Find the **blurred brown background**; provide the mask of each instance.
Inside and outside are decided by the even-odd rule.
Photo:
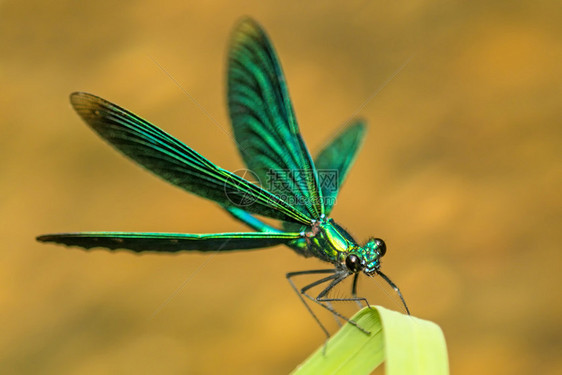
[[[251,15],[267,29],[281,58],[303,134],[313,154],[356,111],[370,122],[367,140],[340,195],[333,216],[362,241],[372,234],[384,238],[389,246],[383,269],[401,288],[414,315],[440,323],[448,342],[453,374],[562,374],[561,223],[561,16],[557,1],[429,1],[271,2],[257,1],[196,3],[187,1],[54,1],[0,1],[0,240],[0,374],[103,374],[107,373],[286,374],[325,340],[285,280],[284,272],[323,267],[318,261],[301,258],[284,248],[209,257],[197,254],[136,256],[128,253],[89,252],[36,243],[33,237],[47,232],[93,230],[214,232],[244,229],[213,204],[168,185],[123,158],[96,137],[73,112],[67,100],[70,91],[89,91],[122,105],[167,130],[224,168],[235,170],[243,166],[230,136],[225,104],[225,53],[230,30],[242,15]],[[373,303],[399,309],[395,297],[386,297],[379,282],[362,280],[360,287]],[[220,124],[219,128],[153,61],[161,65]],[[409,58],[409,63],[379,94],[363,105]]]

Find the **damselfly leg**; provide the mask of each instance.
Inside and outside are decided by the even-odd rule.
[[[371,334],[366,330],[353,321],[341,314],[332,307],[331,302],[357,302],[361,307],[361,301],[367,306],[369,306],[367,299],[362,297],[353,296],[349,298],[327,298],[328,293],[337,285],[347,278],[351,274],[335,269],[324,269],[322,270],[316,270],[300,271],[287,273],[286,277],[293,289],[297,294],[309,312],[319,325],[328,338],[330,336],[328,331],[307,303],[305,298],[318,304],[331,313],[336,317],[348,322],[356,327],[365,334]],[[292,278],[296,276],[312,275],[315,274],[332,274],[308,284],[300,289],[296,286]],[[329,284],[315,297],[307,293],[311,288],[329,282]],[[354,285],[356,288],[356,281],[354,277]]]

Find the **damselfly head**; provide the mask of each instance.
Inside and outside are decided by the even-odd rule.
[[[357,273],[362,271],[371,276],[376,273],[380,267],[380,259],[386,252],[386,245],[382,239],[372,238],[362,247],[357,247],[346,256],[345,261],[345,266],[351,273]]]
[[[380,258],[386,254],[386,246],[385,242],[381,239],[377,238],[371,238],[361,249],[362,253],[366,266],[363,270],[367,275],[371,275],[375,273],[379,270],[381,265]]]

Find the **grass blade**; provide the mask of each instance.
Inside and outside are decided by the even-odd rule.
[[[350,324],[344,325],[327,343],[326,347],[322,346],[304,362],[291,373],[295,375],[322,374],[340,375],[349,374],[359,375],[364,374],[369,374],[382,363],[386,360],[385,371],[387,375],[415,375],[420,374],[445,375],[449,373],[447,352],[444,336],[439,326],[435,323],[389,310],[379,306],[374,306],[370,308],[365,308],[358,312],[352,319],[372,334],[366,335]]]

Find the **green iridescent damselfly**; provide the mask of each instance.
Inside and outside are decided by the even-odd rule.
[[[379,268],[387,247],[382,239],[372,238],[360,246],[349,233],[329,217],[340,187],[354,161],[365,134],[365,122],[357,118],[350,122],[313,160],[301,136],[280,64],[272,45],[262,28],[252,19],[244,19],[233,31],[228,58],[228,106],[235,139],[244,162],[258,181],[267,181],[267,189],[219,167],[177,139],[132,113],[102,98],[83,92],[73,93],[70,97],[73,108],[88,125],[112,146],[145,168],[174,185],[219,204],[231,215],[254,230],[249,232],[202,234],[114,232],[86,232],[47,234],[36,238],[42,242],[51,242],[88,249],[98,247],[114,250],[122,249],[137,252],[175,253],[181,251],[217,252],[263,248],[283,244],[305,257],[314,257],[332,264],[334,268],[291,272],[286,274],[287,280],[328,337],[328,331],[312,311],[306,300],[319,304],[336,316],[349,321],[332,307],[332,301],[351,301],[368,304],[366,299],[357,295],[357,278],[362,273],[370,277],[379,275],[397,292],[408,313],[404,299],[398,288]],[[329,298],[329,291],[349,276],[353,276],[351,298]],[[299,289],[292,279],[301,275],[322,275],[319,279]],[[253,215],[277,219],[282,223],[279,229],[265,223]],[[322,286],[321,292],[315,296],[309,290]]]

